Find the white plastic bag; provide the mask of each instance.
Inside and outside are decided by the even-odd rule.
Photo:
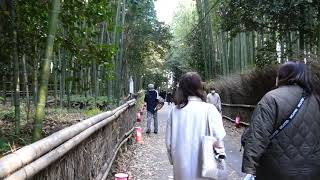
[[[206,178],[217,179],[218,179],[218,171],[217,164],[215,156],[213,149],[213,145],[216,140],[214,137],[208,136],[203,136],[202,141],[202,169],[201,173],[202,177]]]
[[[202,169],[201,173],[202,177],[207,178],[219,180],[226,179],[228,174],[227,171],[226,164],[224,159],[220,159],[216,158],[219,157],[214,153],[213,146],[217,141],[218,140],[214,137],[210,136],[203,136],[202,141]],[[222,154],[225,156],[225,153]]]

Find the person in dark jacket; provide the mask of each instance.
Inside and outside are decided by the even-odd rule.
[[[154,85],[153,84],[149,84],[148,86],[148,90],[146,94],[145,95],[144,102],[146,103],[147,109],[147,129],[146,133],[149,134],[151,131],[151,120],[153,116],[154,122],[154,133],[157,134],[158,132],[158,123],[157,112],[157,108],[156,108],[158,104],[158,92],[154,89]]]
[[[242,171],[245,173],[255,175],[257,180],[313,180],[320,179],[320,103],[319,96],[314,94],[306,69],[305,64],[301,62],[288,62],[280,66],[277,77],[276,89],[269,92],[261,99],[253,113],[250,126],[245,135],[245,142],[243,159],[242,164]],[[274,133],[292,113],[303,96],[307,97],[304,102],[294,117],[275,137],[271,138]]]
[[[163,98],[164,99],[166,99],[166,91],[162,91],[164,90],[160,91],[159,96]]]
[[[168,103],[169,106],[172,102],[172,93],[170,92],[168,92],[166,98],[166,99]]]

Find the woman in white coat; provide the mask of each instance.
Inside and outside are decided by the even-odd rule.
[[[226,133],[223,124],[221,115],[213,104],[206,103],[206,98],[204,90],[203,90],[201,77],[196,72],[188,72],[181,77],[175,99],[176,106],[170,112],[167,124],[166,137],[166,144],[170,161],[173,166],[175,180],[197,180],[202,179],[201,176],[201,141],[202,137],[206,135],[208,130],[208,120],[212,126],[211,125],[210,130],[221,143]]]

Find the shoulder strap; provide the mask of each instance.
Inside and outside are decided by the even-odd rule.
[[[294,118],[299,111],[304,102],[306,98],[304,95],[303,95],[296,106],[292,112],[286,119],[276,130],[270,137],[269,136],[270,140],[271,140],[283,130]]]

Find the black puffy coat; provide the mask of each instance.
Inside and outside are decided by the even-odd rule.
[[[247,133],[242,164],[242,171],[249,174],[256,174],[256,179],[259,180],[263,179],[270,180],[320,180],[320,104],[318,96],[312,95],[308,96],[295,118],[272,140],[269,139],[270,135],[281,125],[283,121],[293,110],[302,96],[303,90],[298,86],[282,86],[266,94],[258,104],[252,116],[251,124]]]

